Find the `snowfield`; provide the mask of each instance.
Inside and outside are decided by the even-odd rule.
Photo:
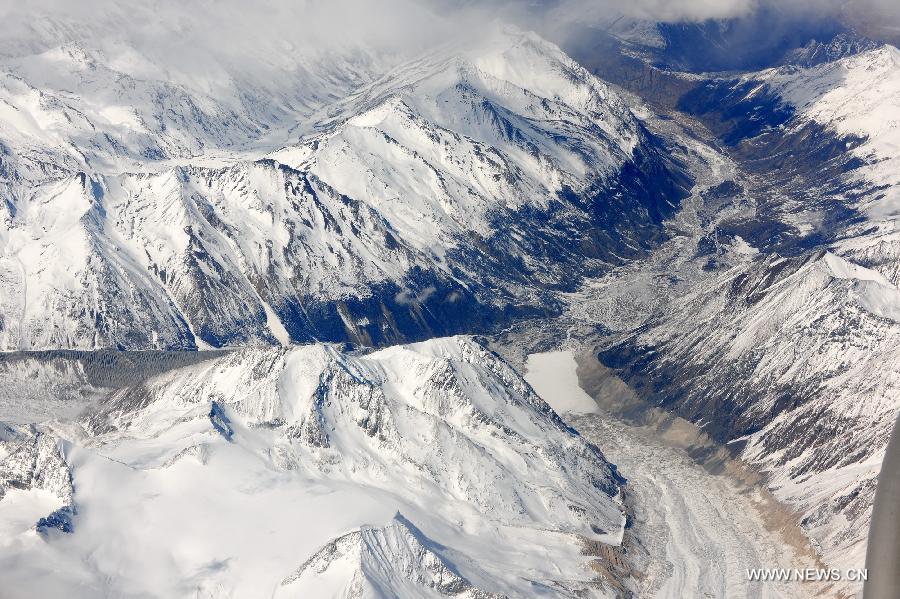
[[[578,385],[576,371],[577,365],[570,351],[556,351],[529,355],[525,367],[525,378],[535,391],[540,396],[560,415],[597,413],[598,409],[596,402]]]
[[[55,596],[65,587],[68,596],[191,597],[304,596],[313,587],[317,596],[484,596],[613,597],[613,589],[588,566],[592,558],[582,553],[582,539],[617,545],[625,522],[618,496],[619,480],[598,450],[573,433],[507,364],[470,339],[457,337],[386,349],[366,355],[350,355],[323,344],[284,349],[249,349],[168,373],[116,393],[80,420],[81,426],[47,424],[37,433],[49,460],[18,460],[19,468],[0,477],[10,496],[0,502],[0,528],[9,531],[0,545],[0,583],[9,597]],[[51,524],[36,533],[33,517],[39,504],[51,510],[69,505],[68,533]],[[11,429],[2,440],[3,451],[27,455],[27,429]],[[54,495],[24,512],[22,493]],[[65,477],[48,478],[45,472],[62,464]]]

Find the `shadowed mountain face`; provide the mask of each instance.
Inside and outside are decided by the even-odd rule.
[[[655,319],[600,352],[599,360],[613,369],[646,400],[702,425],[704,432],[768,474],[770,483],[779,495],[802,513],[802,524],[830,558],[850,566],[864,554],[865,536],[880,463],[898,412],[897,388],[890,373],[897,367],[898,313],[881,310],[883,296],[891,306],[900,299],[897,288],[877,273],[852,265],[831,253],[785,258],[771,256],[744,269],[728,269],[711,278],[712,284],[670,304],[668,314]]]
[[[794,14],[766,6],[745,17],[726,21],[710,21],[694,24],[659,24],[659,33],[665,47],[654,56],[654,65],[675,70],[698,72],[756,70],[791,60],[795,53],[810,46],[831,40],[846,29],[831,18]]]

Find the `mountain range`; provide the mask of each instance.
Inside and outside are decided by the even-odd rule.
[[[513,355],[576,345],[644,405],[694,424],[706,440],[761,476],[761,485],[792,514],[822,564],[862,568],[876,487],[900,405],[900,274],[897,224],[900,177],[900,50],[839,27],[816,29],[739,56],[694,51],[735,39],[737,25],[671,26],[622,19],[586,30],[560,47],[530,32],[494,23],[484,36],[403,56],[357,49],[315,56],[285,53],[279,80],[231,70],[223,83],[178,79],[133,47],[98,49],[50,27],[50,43],[4,50],[0,60],[0,329],[0,400],[0,524],[11,541],[0,544],[0,584],[36,596],[249,596],[303,596],[610,597],[634,594],[653,545],[634,530],[627,472],[622,472],[528,386]],[[843,583],[830,591],[846,597],[859,587]]]

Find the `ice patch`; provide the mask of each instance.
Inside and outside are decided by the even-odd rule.
[[[289,333],[278,316],[267,302],[263,301],[262,302],[266,317],[266,323],[269,330],[282,346],[290,345],[291,342]]]
[[[759,255],[759,250],[747,242],[741,236],[735,236],[733,241],[732,248],[736,253],[749,256]]]
[[[573,413],[577,414],[598,413],[599,409],[595,401],[579,386],[576,371],[577,364],[571,351],[555,351],[528,355],[525,378],[539,396],[545,401],[559,414]]]
[[[853,280],[855,284],[851,293],[858,304],[865,310],[877,316],[900,322],[900,291],[882,275],[878,272],[852,263],[829,252],[825,255],[824,259],[832,274],[839,279]]]

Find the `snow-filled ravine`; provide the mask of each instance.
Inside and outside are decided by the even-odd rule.
[[[711,474],[680,448],[673,446],[651,427],[632,425],[588,402],[591,398],[579,385],[575,357],[569,350],[528,355],[525,377],[539,395],[587,439],[597,445],[627,480],[627,489],[634,516],[634,524],[630,531],[647,553],[636,566],[644,570],[637,596],[661,598],[702,597],[807,597],[823,591],[827,597],[836,589],[825,589],[813,582],[775,583],[749,582],[747,569],[821,567],[813,556],[803,551],[799,540],[777,529],[776,506],[765,503],[763,496],[728,476]]]

